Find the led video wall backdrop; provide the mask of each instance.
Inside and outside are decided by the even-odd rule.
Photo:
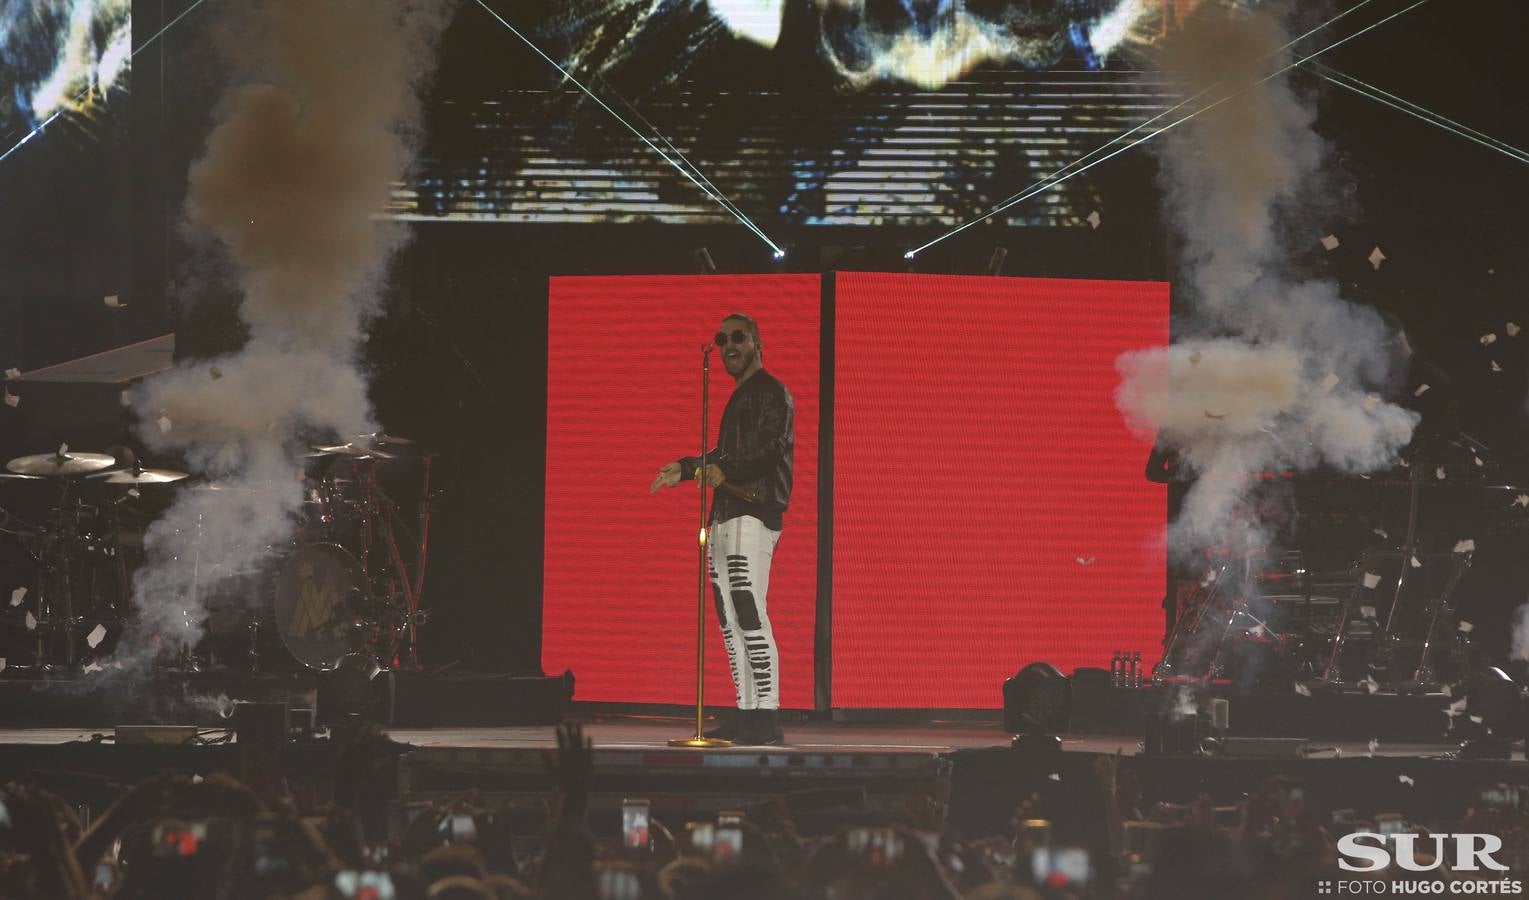
[[[1113,402],[1119,353],[1168,340],[1168,284],[1160,283],[843,273],[837,277],[835,329],[832,703],[845,708],[992,708],[1001,706],[1001,682],[1025,663],[1044,659],[1068,673],[1078,666],[1107,666],[1113,649],[1140,649],[1153,662],[1163,626],[1165,489],[1143,478],[1150,446],[1129,434]]]
[[[694,702],[699,506],[694,481],[650,495],[649,488],[660,466],[700,450],[700,350],[731,311],[751,314],[760,325],[765,367],[785,384],[795,399],[794,488],[771,573],[767,605],[780,653],[783,707],[812,707],[817,559],[818,412],[821,287],[817,275],[756,276],[556,277],[550,284],[543,650],[543,668],[550,672],[573,669],[580,701],[681,703]],[[731,706],[734,694],[708,587],[706,637],[707,702]],[[715,353],[712,365],[710,422],[712,441],[733,384]]]
[[[500,22],[476,4],[466,4],[448,35],[423,158],[415,175],[395,192],[392,214],[405,219],[534,222],[731,223],[731,216],[659,154],[677,150],[744,212],[764,225],[953,224],[976,216],[1182,99],[1173,86],[1143,75],[1153,46],[1171,33],[1200,0],[960,0],[871,3],[812,0],[494,0]],[[1002,214],[1010,225],[1078,225],[1099,205],[1096,176],[1089,172]],[[600,98],[598,104],[558,71],[553,60]]]
[[[131,0],[32,0],[0,4],[0,154],[6,153],[39,124],[56,123],[72,144],[99,140],[99,131],[122,114],[119,108],[125,98],[131,66]]]

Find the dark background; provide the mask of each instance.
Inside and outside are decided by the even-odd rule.
[[[918,227],[828,228],[772,223],[770,235],[792,251],[782,264],[742,226],[465,224],[421,223],[394,265],[386,306],[367,347],[380,419],[389,431],[423,439],[443,454],[437,468],[440,502],[425,604],[437,610],[426,655],[436,664],[458,658],[480,670],[535,671],[539,654],[543,487],[545,456],[546,279],[549,274],[694,272],[693,250],[706,246],[722,271],[903,270],[902,253],[944,230]],[[210,0],[134,61],[132,101],[118,126],[86,145],[46,133],[0,164],[0,367],[32,368],[172,330],[185,356],[220,352],[233,346],[233,295],[204,259],[194,258],[176,228],[187,168],[199,151],[220,86],[206,30],[220,0]],[[1299,76],[1295,82],[1319,103],[1318,129],[1332,142],[1340,172],[1321,199],[1325,211],[1291,227],[1309,239],[1291,262],[1300,271],[1337,278],[1348,298],[1392,310],[1405,322],[1417,348],[1451,375],[1459,392],[1463,425],[1515,473],[1525,459],[1526,336],[1496,344],[1490,354],[1505,370],[1494,375],[1478,337],[1511,319],[1529,328],[1529,166],[1345,91]],[[1514,0],[1433,1],[1323,57],[1326,63],[1520,147],[1529,147],[1521,41],[1529,14]],[[976,226],[920,255],[914,266],[922,272],[981,273],[995,245],[1009,249],[1005,275],[1172,279],[1175,241],[1162,220],[1150,144],[1093,170],[1103,223],[1100,229]],[[473,4],[464,6],[444,40],[438,91],[468,82],[511,86],[540,62]],[[1529,596],[1529,565],[1517,535],[1481,540],[1463,615],[1478,622],[1478,637],[1502,644],[1508,615]],[[134,5],[135,45],[187,6],[186,0],[137,0]],[[0,447],[8,456],[48,448],[14,447],[18,412],[0,406]],[[619,335],[589,335],[592,366],[600,353],[619,352]],[[1389,257],[1377,273],[1364,259],[1377,244]],[[129,308],[106,311],[99,298],[120,293]],[[1343,243],[1330,254],[1316,240],[1330,231]],[[1406,5],[1380,1],[1368,21]]]

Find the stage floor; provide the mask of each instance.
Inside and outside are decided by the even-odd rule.
[[[786,724],[786,744],[767,748],[742,746],[704,752],[713,753],[758,755],[761,751],[818,754],[910,754],[936,756],[959,750],[1009,746],[1010,736],[995,724],[951,723],[918,724],[806,722]],[[386,728],[391,739],[419,748],[478,750],[543,750],[556,748],[555,731],[551,726]],[[631,716],[583,718],[586,733],[598,750],[695,754],[697,750],[668,747],[668,740],[691,735],[694,719]],[[1307,758],[1402,757],[1435,757],[1458,749],[1458,744],[1435,742],[1379,742],[1372,751],[1368,742],[1312,740],[1308,745]],[[93,734],[111,735],[112,726],[96,728],[0,728],[0,745],[47,745],[91,740]],[[1141,753],[1140,736],[1112,735],[1063,735],[1063,752],[1134,755]],[[1516,751],[1513,759],[1524,761],[1524,752]]]

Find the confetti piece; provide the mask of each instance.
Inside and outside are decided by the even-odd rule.
[[[1378,271],[1382,263],[1387,257],[1377,245],[1368,257],[1368,261],[1372,264],[1373,268]]]
[[[1092,557],[1085,558],[1081,557],[1076,557],[1077,561],[1080,565],[1087,566],[1093,565],[1096,558]]]
[[[1442,480],[1446,479],[1446,469],[1442,466],[1437,467],[1435,472],[1437,479]]]
[[[1470,553],[1475,551],[1474,539],[1464,539],[1457,542],[1453,549],[1454,553]]]
[[[156,421],[161,433],[167,433],[171,430],[172,424],[168,416],[162,416]]]
[[[1416,785],[1414,779],[1406,775],[1403,774],[1398,776],[1399,782],[1410,786]]]
[[[1372,532],[1383,539],[1389,539],[1389,533],[1382,527],[1376,527]]]
[[[1489,346],[1497,341],[1497,335],[1494,333],[1487,333],[1479,338],[1480,343],[1484,346]]]
[[[1471,633],[1474,629],[1473,623],[1466,621],[1461,621],[1457,629],[1463,633]]]
[[[131,405],[131,399],[130,392],[126,390],[120,392],[119,397],[120,406],[127,407]]]
[[[1502,368],[1496,360],[1491,360],[1491,371],[1494,373],[1500,373],[1504,370]]]
[[[9,392],[9,390],[6,390],[4,396],[4,403],[8,406],[14,408],[19,407],[20,401],[20,397]]]
[[[1373,589],[1377,587],[1382,577],[1376,573],[1365,573],[1363,580],[1363,584],[1366,589]]]
[[[1297,694],[1301,696],[1308,697],[1312,696],[1310,689],[1306,686],[1304,684],[1296,683],[1293,688]]]
[[[1517,337],[1522,330],[1520,326],[1514,322],[1507,322],[1504,330],[1509,337]]]
[[[1369,619],[1375,618],[1376,614],[1376,607],[1369,605],[1360,606],[1360,613],[1362,618]]]
[[[1431,386],[1425,383],[1420,385],[1414,392],[1414,397],[1420,397],[1425,393],[1430,390]]]
[[[38,621],[30,611],[26,613],[25,620],[25,626],[28,631],[33,631],[37,629]]]
[[[1476,466],[1480,467],[1484,467],[1484,462],[1481,458],[1473,456],[1473,462]]]
[[[106,307],[115,309],[124,307],[120,300],[119,295],[107,295],[102,299]]]
[[[1362,402],[1363,408],[1368,411],[1372,411],[1376,409],[1380,402],[1380,396],[1373,394],[1369,394],[1364,397]]]
[[[1340,245],[1339,239],[1334,235],[1330,234],[1321,238],[1320,242],[1325,249],[1329,251],[1337,249]]]
[[[19,606],[23,601],[29,588],[23,586],[17,588],[12,591],[10,601],[10,606],[13,607]]]
[[[1473,723],[1478,724],[1482,724],[1484,720],[1482,716],[1472,715],[1468,717]]]
[[[1330,391],[1337,386],[1340,380],[1335,373],[1329,372],[1320,385],[1324,391]]]
[[[1372,738],[1368,743],[1368,750],[1371,755],[1379,748],[1379,744],[1378,740]]]
[[[1060,773],[1052,773],[1048,775],[1048,779],[1052,781],[1059,782],[1062,780]]]
[[[1412,568],[1422,568],[1422,564],[1420,560],[1415,555],[1411,557],[1410,563]]]
[[[1092,211],[1086,220],[1096,230],[1100,225],[1102,220],[1098,211]]]
[[[21,375],[21,371],[16,368],[7,368],[5,371],[5,378],[10,379],[16,378]]]
[[[86,640],[88,645],[91,649],[95,649],[104,639],[106,635],[106,630],[103,625],[97,624],[93,630],[87,635]]]

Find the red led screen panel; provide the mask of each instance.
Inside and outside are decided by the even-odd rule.
[[[820,310],[820,277],[816,275],[553,277],[549,293],[548,412],[542,662],[547,672],[575,671],[579,700],[614,702],[694,703],[699,504],[693,481],[651,496],[648,489],[659,467],[684,455],[700,454],[700,351],[730,312],[751,314],[760,325],[765,367],[785,384],[795,399],[793,491],[772,568],[766,604],[780,653],[783,707],[812,707],[817,550]],[[734,692],[708,590],[706,637],[707,704],[732,705]],[[734,383],[713,353],[710,414],[711,447]]]
[[[1163,626],[1166,489],[1143,478],[1150,446],[1130,434],[1113,402],[1118,354],[1168,339],[1168,284],[843,272],[837,276],[835,348],[832,703],[847,708],[1001,708],[1001,682],[1029,661],[1049,661],[1068,673],[1077,666],[1106,666],[1114,649],[1139,649],[1154,661]]]

